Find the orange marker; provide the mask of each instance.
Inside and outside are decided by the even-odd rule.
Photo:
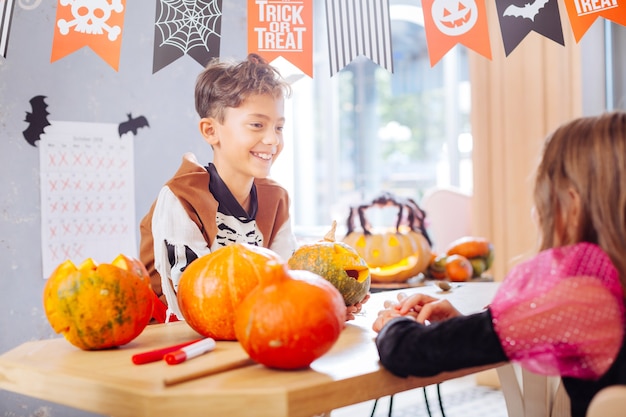
[[[215,340],[211,338],[206,338],[197,342],[184,347],[174,352],[169,353],[164,356],[164,360],[170,365],[179,364],[193,358],[214,350],[216,346]]]

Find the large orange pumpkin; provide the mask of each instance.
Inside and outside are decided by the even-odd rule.
[[[177,293],[177,297],[180,310],[188,324],[199,333],[207,337],[211,337],[217,340],[236,340],[234,328],[235,310],[248,294],[259,283],[259,277],[263,272],[266,264],[270,259],[279,262],[283,262],[279,255],[268,249],[246,244],[236,243],[216,250],[193,261],[181,275]]]
[[[313,361],[329,351],[339,337],[345,325],[345,307],[343,297],[332,284],[320,276],[309,271],[301,270],[290,270],[283,264],[268,262],[266,272],[261,275],[259,284],[240,305],[236,313],[235,331],[239,342],[252,359],[268,367],[282,369],[298,369],[308,367]]]
[[[425,214],[412,199],[400,200],[389,193],[385,193],[368,204],[352,208],[348,220],[348,231],[342,242],[353,247],[367,263],[370,269],[372,282],[403,282],[425,271],[428,267],[431,256],[431,244],[424,225]],[[369,208],[394,206],[398,209],[397,220],[395,225],[384,230],[374,231],[370,225],[365,213]],[[361,230],[355,230],[355,219],[357,215],[360,220]]]
[[[43,301],[45,312],[48,320],[55,332],[62,333],[69,342],[84,350],[93,350],[104,349],[127,344],[139,335],[149,323],[153,308],[153,297],[148,273],[140,261],[120,254],[111,264],[96,264],[90,257],[77,267],[72,261],[68,260],[60,264],[50,276],[44,288]]]
[[[335,241],[336,222],[333,222],[332,228],[321,241],[303,244],[295,251],[288,261],[289,268],[296,270],[307,270],[323,277],[333,284],[340,292],[344,298],[345,306],[350,306],[362,301],[370,289],[371,279],[368,266],[364,259],[358,254],[354,248],[342,242]]]

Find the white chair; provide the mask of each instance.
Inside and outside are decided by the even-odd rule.
[[[435,188],[427,190],[422,199],[420,206],[426,213],[426,218],[427,230],[432,241],[432,247],[435,252],[443,252],[451,242],[460,237],[467,236],[471,236],[471,195],[453,187],[447,187],[445,188]]]

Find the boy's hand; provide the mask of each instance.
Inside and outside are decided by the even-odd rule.
[[[365,296],[361,301],[351,306],[347,306],[346,309],[346,321],[354,320],[356,316],[362,309],[363,304],[369,299],[370,295],[369,293],[365,295]]]

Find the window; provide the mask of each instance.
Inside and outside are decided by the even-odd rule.
[[[293,94],[288,103],[285,152],[273,169],[272,176],[288,188],[292,199],[292,215],[297,234],[321,237],[319,230],[325,230],[334,219],[343,227],[351,206],[366,202],[386,191],[419,201],[425,190],[435,186],[455,186],[471,193],[472,187],[470,108],[470,93],[467,52],[463,46],[454,47],[434,68],[430,66],[421,8],[416,6],[416,1],[391,1],[390,8],[394,65],[394,74],[361,56],[330,78],[323,2],[316,2],[316,29],[314,78],[302,77],[293,84]],[[279,66],[284,76],[289,70]]]

